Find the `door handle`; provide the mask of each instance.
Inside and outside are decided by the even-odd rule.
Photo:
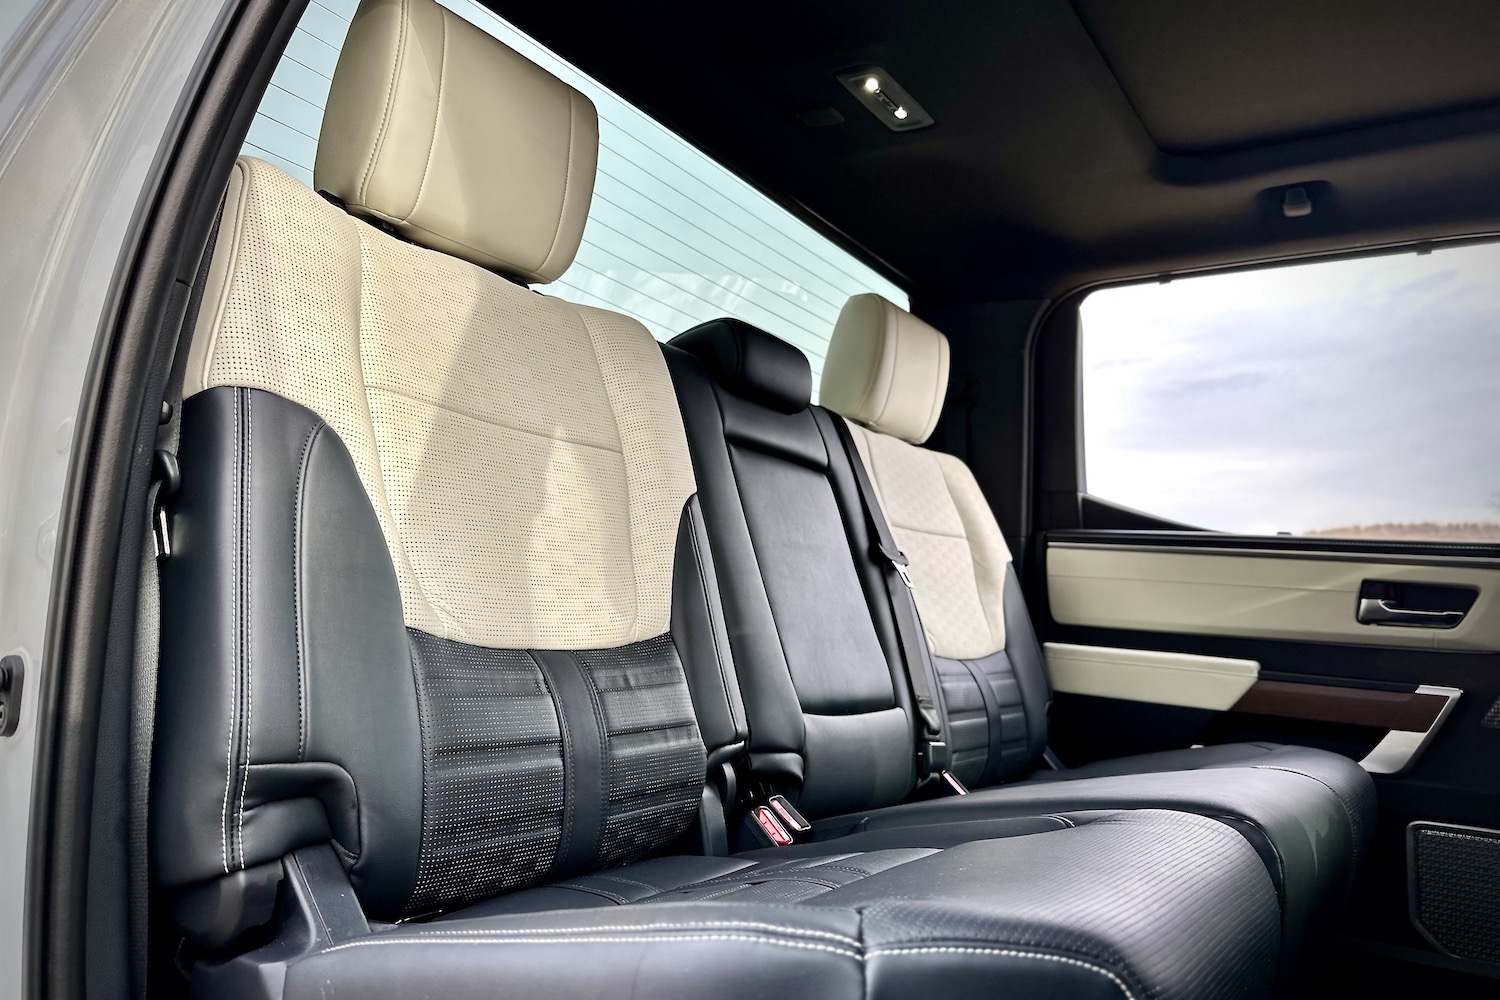
[[[1446,629],[1451,629],[1460,623],[1466,615],[1466,610],[1424,610],[1396,607],[1392,601],[1375,598],[1363,598],[1359,601],[1357,619],[1361,624]]]
[[[1364,580],[1361,585],[1356,611],[1357,622],[1365,625],[1439,629],[1452,629],[1461,623],[1480,595],[1477,587],[1402,581]]]

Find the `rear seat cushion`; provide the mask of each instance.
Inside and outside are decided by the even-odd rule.
[[[539,890],[511,900],[547,909],[476,917],[466,913],[421,926],[406,926],[334,947],[289,968],[286,994],[289,998],[404,997],[427,991],[458,1000],[492,997],[499,981],[514,994],[535,997],[815,997],[879,1000],[886,998],[1096,997],[1114,1000],[1196,1000],[1263,995],[1270,987],[1279,935],[1275,898],[1263,867],[1235,831],[1210,819],[1145,810],[1102,817],[1070,828],[955,845],[946,849],[907,848],[772,861],[721,859],[647,861],[596,876],[584,890]],[[556,891],[591,897],[585,910],[560,908]]]

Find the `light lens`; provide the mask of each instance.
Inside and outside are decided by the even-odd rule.
[[[895,118],[899,120],[904,120],[908,117],[908,113],[904,107],[897,107],[893,113]]]
[[[870,76],[864,80],[863,85],[866,92],[874,94],[880,90],[880,84],[878,78]]]

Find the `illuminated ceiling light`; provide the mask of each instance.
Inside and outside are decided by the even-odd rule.
[[[933,120],[911,96],[881,67],[865,66],[850,69],[836,74],[837,79],[849,90],[851,94],[888,128],[894,131],[908,131],[933,125]]]

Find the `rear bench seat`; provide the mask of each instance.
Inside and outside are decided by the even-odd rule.
[[[1274,884],[1252,848],[1224,823],[1159,809],[981,818],[853,833],[832,844],[723,857],[723,815],[704,774],[743,750],[746,722],[681,420],[660,350],[635,320],[531,292],[566,269],[580,240],[596,167],[597,119],[588,100],[430,0],[365,0],[354,17],[331,89],[311,191],[268,163],[236,162],[187,365],[173,553],[162,563],[164,627],[151,805],[152,875],[159,902],[179,925],[197,996],[264,997],[772,997],[1265,997],[1280,940]]]
[[[786,794],[814,821],[813,837],[835,845],[841,834],[952,821],[1092,809],[1171,808],[1219,818],[1239,829],[1261,854],[1281,896],[1287,971],[1307,931],[1342,902],[1373,820],[1374,794],[1369,777],[1347,758],[1302,748],[1229,747],[1113,762],[1112,767],[1046,773],[1053,781],[1032,780],[1045,752],[1048,685],[1037,644],[998,528],[967,468],[956,458],[918,448],[937,419],[947,378],[946,341],[934,330],[884,302],[876,326],[866,297],[846,306],[829,350],[822,391],[826,400],[870,425],[853,424],[858,449],[868,454],[880,497],[910,558],[914,588],[951,705],[972,691],[967,703],[994,708],[979,733],[963,728],[958,767],[974,783],[1020,782],[967,795],[904,803],[921,781],[913,695],[893,615],[893,601],[912,599],[879,558],[861,505],[852,464],[829,409],[809,405],[811,374],[803,353],[753,326],[731,319],[708,322],[675,338],[665,349],[682,407],[750,730],[749,765],[765,791]]]
[[[1059,770],[1043,768],[1051,685],[1002,533],[970,470],[960,458],[920,447],[935,426],[946,396],[948,345],[942,333],[875,293],[850,297],[843,308],[831,340],[819,394],[823,405],[845,419],[893,535],[908,559],[915,597],[946,703],[955,774],[971,787],[1021,780],[1075,780],[1082,777],[1248,764],[1314,772],[1347,801],[1372,804],[1372,783],[1364,771],[1345,757],[1294,746],[1242,743],[1151,754]]]

